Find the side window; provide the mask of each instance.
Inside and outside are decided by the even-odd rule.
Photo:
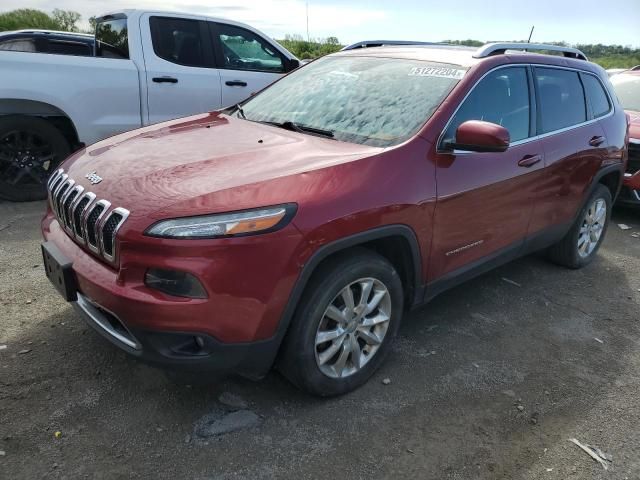
[[[511,142],[522,140],[529,137],[530,123],[530,105],[529,88],[526,69],[521,67],[502,68],[491,72],[480,81],[472,90],[454,116],[444,136],[444,142],[455,141],[455,133],[459,125],[469,120],[481,120],[501,125],[509,131]]]
[[[270,43],[252,32],[238,27],[222,24],[218,24],[217,29],[219,41],[222,51],[223,64],[224,68],[239,70],[253,70],[271,72],[284,72],[284,65],[283,58]]]
[[[48,53],[52,54],[56,54],[80,56],[91,56],[91,47],[87,44],[79,42],[68,41],[64,40],[60,41],[56,40],[50,40],[48,46]]]
[[[587,98],[590,103],[593,115],[594,118],[598,118],[607,114],[611,108],[608,97],[600,81],[595,76],[588,74],[582,74],[581,76]]]
[[[204,54],[203,41],[199,21],[184,19],[164,17],[150,17],[150,24],[153,47],[157,56],[170,62],[186,66],[197,67],[208,67]]]
[[[96,26],[96,56],[105,58],[124,59],[129,59],[128,31],[126,18],[120,18],[99,22]]]
[[[535,74],[540,102],[540,118],[541,122],[540,133],[545,133],[572,126],[587,121],[584,91],[577,72],[568,70],[545,68],[535,68]]]
[[[37,52],[35,42],[33,39],[22,39],[18,39],[10,40],[0,43],[0,50],[7,51],[29,52],[33,53]]]

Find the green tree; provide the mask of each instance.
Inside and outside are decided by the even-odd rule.
[[[51,16],[59,25],[61,30],[72,32],[78,32],[77,22],[81,19],[81,15],[77,12],[66,10],[54,9]]]
[[[61,26],[57,21],[44,12],[33,9],[19,9],[0,14],[0,31],[4,31],[24,29],[37,29],[60,30]]]
[[[88,20],[89,25],[90,27],[88,31],[90,33],[95,33],[97,21],[97,17],[95,16],[91,16]]]

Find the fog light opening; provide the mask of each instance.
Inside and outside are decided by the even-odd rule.
[[[203,299],[208,297],[204,288],[198,279],[193,275],[187,272],[163,269],[152,268],[147,270],[144,281],[146,286],[160,291],[169,295],[186,298]]]

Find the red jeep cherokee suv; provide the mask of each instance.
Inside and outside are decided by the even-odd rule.
[[[332,54],[297,70],[237,107],[151,126],[107,139],[71,156],[49,180],[49,209],[42,223],[46,272],[55,285],[97,331],[123,350],[153,364],[207,371],[216,368],[258,378],[275,365],[296,385],[314,394],[333,395],[350,391],[366,381],[384,360],[405,312],[458,283],[531,251],[548,248],[552,260],[575,269],[591,262],[605,235],[612,204],[624,177],[628,123],[605,73],[576,50],[527,44],[491,44],[477,50],[444,46],[370,48]],[[522,49],[558,50],[563,56],[512,51]]]

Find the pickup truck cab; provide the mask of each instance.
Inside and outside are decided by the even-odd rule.
[[[11,200],[33,200],[45,197],[44,184],[49,175],[70,152],[113,135],[150,124],[235,105],[299,66],[299,61],[282,46],[254,28],[234,21],[195,15],[155,11],[127,10],[97,18],[95,56],[81,57],[0,50],[0,69],[4,72],[0,79],[0,197]]]

